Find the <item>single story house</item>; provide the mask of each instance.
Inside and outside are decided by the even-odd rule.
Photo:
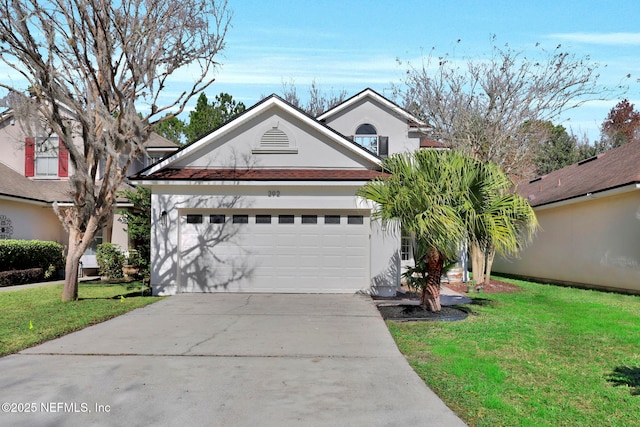
[[[537,216],[541,228],[532,244],[525,248],[516,260],[497,259],[494,265],[494,271],[549,282],[595,288],[640,293],[640,143],[629,143],[622,146],[532,180],[518,187],[518,192],[530,202]]]
[[[397,228],[385,227],[371,218],[372,205],[356,196],[357,190],[369,180],[384,174],[381,165],[382,158],[393,153],[440,145],[425,138],[425,125],[418,119],[371,89],[366,89],[316,118],[312,117],[275,95],[271,95],[210,133],[131,177],[131,184],[148,186],[152,193],[151,284],[155,295],[164,295],[185,292],[248,292],[343,293],[364,292],[393,296],[400,282],[402,260],[408,261],[411,251]]]

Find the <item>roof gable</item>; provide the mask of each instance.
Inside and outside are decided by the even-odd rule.
[[[518,186],[518,193],[527,198],[533,207],[550,204],[621,187],[631,184],[640,184],[640,143],[628,143],[622,146],[537,178]]]
[[[424,122],[396,104],[368,87],[364,90],[325,112],[316,118],[320,121],[328,121],[333,117],[340,114],[352,108],[364,100],[368,99],[381,105],[392,112],[397,116],[405,120],[414,126],[427,126]]]
[[[202,138],[186,146],[159,162],[140,172],[137,177],[146,177],[156,174],[161,174],[164,169],[197,168],[203,169],[222,168],[295,168],[300,169],[317,167],[338,169],[343,168],[379,169],[381,162],[380,158],[275,95],[271,95]],[[246,162],[247,156],[253,157],[251,164],[230,164],[232,156],[236,156],[235,162],[242,156]],[[298,156],[298,147],[313,147],[318,153],[303,153],[302,148]],[[312,159],[317,165],[306,165],[299,163],[304,154],[307,160]],[[322,164],[322,156],[332,153],[326,164]]]

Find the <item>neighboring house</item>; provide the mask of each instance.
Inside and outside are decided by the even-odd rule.
[[[401,151],[413,151],[428,143],[423,136],[424,126],[420,121],[374,91],[367,89],[315,119],[275,95],[268,97],[227,123],[131,178],[131,183],[149,187],[152,193],[151,284],[156,295],[184,292],[282,292],[337,293],[367,292],[393,296],[400,282],[401,256],[401,237],[398,229],[386,227],[371,219],[372,205],[355,196],[358,189],[369,180],[382,175],[381,157]]]
[[[518,192],[529,200],[534,209],[541,227],[532,244],[522,251],[519,258],[514,260],[496,260],[493,271],[558,283],[640,293],[640,143],[630,143],[535,179],[519,186]]]
[[[3,154],[0,160],[0,239],[46,240],[59,242],[66,247],[68,243],[68,236],[53,209],[54,202],[64,206],[72,203],[68,178],[73,172],[65,147],[56,135],[24,135],[29,132],[16,121],[12,111],[7,111],[0,116],[0,149]],[[83,270],[93,270],[97,268],[95,253],[96,245],[104,241],[116,243],[126,252],[129,248],[128,235],[116,209],[113,218],[98,235],[92,245],[85,253],[81,261]],[[145,146],[149,155],[145,158],[136,160],[130,169],[131,174],[150,164],[150,157],[159,158],[176,150],[178,146],[154,133]],[[117,207],[124,208],[128,206],[127,201],[119,198]],[[79,139],[75,144],[81,145]]]

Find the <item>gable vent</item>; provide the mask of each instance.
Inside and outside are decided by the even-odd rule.
[[[264,133],[260,140],[260,148],[289,148],[289,139],[287,135],[281,130],[276,128],[272,128]]]

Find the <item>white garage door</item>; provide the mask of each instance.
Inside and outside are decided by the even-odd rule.
[[[350,293],[369,288],[369,257],[370,225],[368,216],[360,214],[343,214],[335,212],[314,212],[302,213],[288,212],[236,211],[181,214],[180,227],[180,253],[179,292],[282,292],[315,293]]]

